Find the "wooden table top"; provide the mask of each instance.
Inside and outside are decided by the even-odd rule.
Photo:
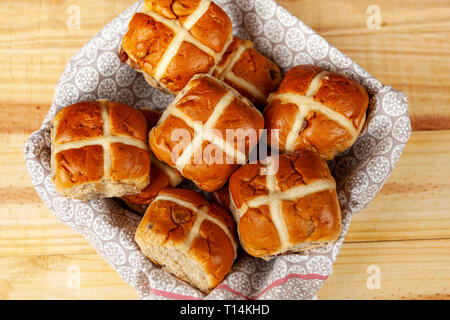
[[[450,34],[450,2],[445,0],[376,0],[381,16],[381,29],[368,28],[367,21],[371,14],[373,0],[281,0],[280,3],[357,62],[379,80],[405,92],[409,99],[409,110],[414,131],[397,167],[385,186],[365,211],[355,216],[330,278],[319,292],[318,299],[450,299]],[[137,294],[103,260],[83,238],[55,218],[44,205],[34,190],[24,164],[23,145],[30,133],[38,129],[51,103],[56,83],[70,57],[109,21],[131,4],[134,0],[107,1],[103,0],[50,1],[0,0],[0,13],[0,133],[0,299],[137,299]],[[78,9],[80,14],[80,29],[68,28],[68,21]],[[379,271],[380,286],[375,289],[371,282],[373,269]],[[71,276],[79,270],[81,278],[80,287],[71,284]]]

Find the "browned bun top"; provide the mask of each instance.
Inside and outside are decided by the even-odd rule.
[[[239,163],[243,163],[257,142],[264,125],[263,118],[257,109],[250,102],[224,83],[208,75],[196,75],[167,109],[158,125],[151,130],[149,142],[153,152],[158,159],[178,169],[184,177],[193,181],[201,188],[206,191],[212,192],[221,188],[227,181],[232,172],[236,169]],[[223,147],[222,139],[226,141],[229,131],[236,133],[240,130],[251,134],[244,140],[229,140],[226,151]],[[197,135],[194,129],[196,123],[203,133],[202,139],[194,139]],[[194,157],[200,155],[200,159]],[[186,136],[180,135],[184,132]]]
[[[140,110],[135,109],[127,105],[121,103],[115,102],[108,102],[109,113],[111,129],[111,134],[114,136],[126,136],[134,138],[147,143],[147,135],[149,130],[149,126],[145,117]]]
[[[222,80],[234,88],[251,101],[259,108],[265,106],[268,95],[277,89],[282,79],[282,75],[278,66],[272,61],[260,53],[254,48],[254,44],[247,40],[242,40],[234,36],[233,41],[226,51],[221,61],[216,68],[214,72],[214,76]]]
[[[147,134],[149,130],[149,126],[145,117],[141,111],[121,103],[102,100],[97,101],[86,101],[73,104],[62,109],[55,117],[53,121],[55,132],[55,142],[58,144],[103,137],[104,135],[104,126],[101,107],[101,101],[104,101],[109,123],[110,135],[120,137],[120,136],[132,138],[145,142],[147,139]]]
[[[129,28],[122,41],[122,47],[130,59],[144,71],[151,75],[155,74],[156,68],[164,53],[175,36],[175,32],[171,28],[143,13],[135,13],[129,23]]]
[[[357,82],[340,73],[334,72],[327,72],[325,76],[321,79],[320,85],[314,96],[314,100],[322,103],[332,109],[341,113],[354,122],[355,127],[358,127],[363,116],[367,108],[369,102],[369,98],[365,89]],[[308,65],[294,67],[287,72],[281,84],[277,93],[283,93],[290,92],[305,95],[310,86],[311,82],[315,76],[325,71],[319,67]]]
[[[97,101],[87,101],[74,104],[63,109],[56,115],[55,120],[58,124],[55,130],[55,143],[62,143],[83,140],[89,138],[101,137],[103,134],[103,124],[100,107]]]
[[[239,38],[235,36],[233,36],[233,40],[227,48],[222,57],[221,61],[218,63],[216,68],[214,72],[214,76],[215,76],[219,75],[222,71],[224,69],[228,66],[237,50],[240,46],[244,44],[244,41]]]
[[[193,26],[190,31],[193,36],[206,45],[212,48],[217,52],[219,52],[223,50],[231,32],[231,23],[229,18],[223,10],[211,1],[206,11]],[[189,17],[189,16],[193,14],[200,4],[200,0],[178,0],[174,1],[146,1],[146,4],[149,9],[159,14],[165,18],[173,20],[178,20],[183,26]]]
[[[266,177],[261,175],[261,170],[264,166],[260,163],[254,164],[248,164],[243,166],[236,170],[230,178],[229,183],[229,189],[232,200],[234,204],[237,208],[241,208],[245,202],[259,196],[268,195],[268,190],[266,186]]]
[[[271,95],[268,105],[264,113],[267,128],[269,132],[269,143],[271,140],[272,130],[279,130],[279,138],[278,142],[281,150],[285,152],[293,152],[304,148],[316,151],[323,157],[328,160],[353,145],[362,130],[369,101],[368,95],[364,88],[357,82],[340,73],[323,71],[320,67],[308,65],[301,65],[290,69],[285,76],[277,92]]]
[[[204,200],[200,197],[188,194],[179,194],[168,191],[167,194],[179,199],[190,202],[195,209],[195,210],[178,204],[174,201],[160,200],[155,199],[148,208],[141,222],[141,225],[148,225],[147,230],[143,229],[145,233],[151,232],[154,239],[153,244],[161,246],[168,242],[175,244],[179,244],[183,243],[191,230],[197,216],[196,210],[202,205],[204,204]]]
[[[231,234],[236,235],[236,224],[233,218],[228,209],[227,209],[221,205],[215,202],[210,202],[209,205],[208,210],[208,214],[224,223],[224,224],[230,232]]]
[[[177,103],[176,107],[184,113],[190,116],[191,119],[195,121],[199,121],[204,125],[213,112],[217,104],[223,96],[227,94],[227,89],[212,78],[199,78],[197,79],[193,79],[190,84],[190,88],[187,93],[183,95]]]
[[[141,13],[136,13],[132,18],[129,24],[129,28],[123,39],[120,54],[122,61],[127,61],[132,67],[140,70],[152,78],[149,82],[175,94],[182,90],[191,78],[196,74],[211,73],[214,67],[220,60],[226,48],[232,39],[231,21],[225,12],[211,1],[189,0],[179,0],[175,1],[146,1]]]
[[[194,12],[201,0],[145,0],[146,4],[150,9],[164,17],[170,19],[180,19],[180,22],[184,22],[186,18]]]
[[[325,161],[317,154],[308,150],[302,150],[292,154],[282,154],[277,158],[271,156],[269,164],[247,164],[236,170],[230,178],[229,187],[235,217],[238,221],[238,230],[243,248],[251,255],[265,258],[274,256],[282,253],[299,251],[299,245],[311,243],[326,243],[334,240],[339,236],[341,225],[341,215],[336,192],[336,186]],[[270,168],[276,170],[274,174],[267,175],[263,169]]]
[[[214,59],[192,44],[188,42],[183,42],[179,49],[178,53],[176,55],[171,61],[164,75],[160,80],[166,87],[174,92],[180,92],[192,77],[197,74],[208,73],[210,69],[214,66]]]
[[[369,103],[369,98],[365,89],[358,83],[356,81],[338,73],[331,73],[322,79],[322,85],[317,92],[314,97],[315,100],[342,114],[352,121],[355,127],[358,128],[363,120]]]
[[[277,93],[293,92],[298,94],[305,95],[309,88],[312,80],[316,76],[323,71],[320,67],[311,65],[300,65],[292,68],[286,73],[278,89]]]
[[[172,196],[181,200],[186,201],[190,203],[197,208],[199,208],[208,204],[208,201],[199,193],[195,191],[190,189],[178,188],[166,188],[161,191],[161,194]]]
[[[334,178],[332,177],[326,162],[315,153],[304,149],[292,154],[279,155],[279,169],[276,175],[278,188],[282,191],[284,191],[296,186],[310,184],[318,180],[327,180],[334,181]]]
[[[229,271],[236,256],[237,241],[235,225],[230,213],[224,208],[215,203],[210,203],[198,193],[192,190],[176,188],[167,188],[162,190],[148,208],[138,228],[136,236],[139,240],[140,245],[153,245],[174,247],[186,253],[200,264],[211,278],[211,286],[213,287],[220,283]]]
[[[190,32],[196,38],[204,44],[212,48],[216,52],[222,52],[229,42],[232,31],[231,21],[226,13],[218,6],[212,2],[206,12],[192,28]]]
[[[55,178],[55,186],[59,186],[62,188],[69,188],[75,185],[91,182],[100,181],[104,175],[104,169],[103,148],[99,145],[93,145],[74,149],[70,149],[59,152],[55,156],[55,162],[57,166]]]
[[[101,100],[76,103],[61,110],[52,121],[52,153],[54,157],[52,161],[52,171],[55,184],[59,190],[90,182],[109,181],[128,183],[132,181],[142,181],[138,184],[142,190],[148,182],[150,167],[150,155],[147,143],[148,127],[145,117],[140,111],[120,103]],[[110,167],[104,168],[105,162]]]

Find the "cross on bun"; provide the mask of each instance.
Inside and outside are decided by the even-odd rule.
[[[225,209],[217,204],[208,202],[198,193],[192,190],[168,188],[161,191],[148,208],[136,231],[135,240],[143,253],[152,261],[177,277],[206,293],[208,293],[221,282],[231,269],[232,265],[237,253],[237,241],[235,225],[230,213]]]
[[[148,127],[146,119],[140,111],[121,103],[100,100],[96,101],[80,102],[62,109],[52,121],[51,130],[51,163],[52,177],[56,190],[66,197],[86,200],[101,197],[119,197],[124,195],[137,193],[148,185],[150,174],[150,151],[147,141]]]
[[[335,181],[331,175],[326,163],[318,154],[308,150],[302,150],[296,153],[280,155],[278,159],[274,157],[268,157],[264,163],[248,164],[243,166],[234,172],[230,179],[229,185],[231,208],[238,226],[238,232],[241,244],[247,253],[253,256],[268,260],[278,255],[287,253],[300,252],[313,247],[325,245],[338,239],[341,228],[341,213],[337,197]]]
[[[194,75],[203,73],[211,74],[214,68],[221,59],[226,49],[232,40],[232,27],[230,19],[222,9],[209,0],[190,0],[156,1],[146,0],[141,12],[134,15],[129,24],[129,28],[123,39],[119,55],[122,61],[127,63],[132,67],[142,72],[149,84],[164,91],[175,95],[183,88]]]
[[[277,89],[281,81],[282,76],[279,67],[272,61],[260,53],[254,48],[254,44],[250,41],[234,37],[233,41],[226,51],[221,61],[215,69],[213,75],[236,89],[240,93],[251,101],[256,107],[261,108],[266,105],[266,100],[269,94]]]
[[[151,157],[150,182],[147,187],[146,187],[137,194],[125,196],[120,199],[133,210],[141,214],[145,213],[148,206],[151,202],[162,189],[172,186],[173,187],[177,186],[183,179],[180,173],[175,169],[160,161],[152,155]],[[141,111],[144,115],[150,128],[155,127],[161,116],[161,112],[147,109],[142,109]]]
[[[239,164],[243,164],[247,161],[249,153],[257,143],[264,125],[263,117],[257,109],[249,101],[223,82],[208,75],[196,75],[168,107],[163,114],[157,126],[150,131],[149,144],[155,156],[160,160],[177,169],[184,177],[193,181],[200,188],[209,192],[216,191],[222,187]],[[234,134],[238,135],[244,132],[248,134],[240,139],[227,139],[227,135]]]
[[[308,65],[296,66],[288,71],[276,92],[271,94],[268,100],[268,105],[264,111],[265,123],[268,130],[268,143],[272,141],[275,130],[279,130],[278,144],[280,150],[287,153],[296,151],[304,148],[316,151],[325,159],[329,160],[339,153],[344,151],[353,145],[360,133],[365,122],[366,112],[369,101],[368,95],[364,88],[357,82],[339,73],[323,71],[320,67]]]

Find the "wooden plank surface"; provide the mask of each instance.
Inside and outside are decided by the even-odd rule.
[[[343,247],[334,266],[333,274],[318,293],[318,299],[450,299],[450,250],[450,239],[442,240],[394,241],[367,243],[346,243]],[[380,284],[379,289],[367,283],[370,279],[371,267],[379,268]]]
[[[76,254],[66,255],[60,254],[58,255],[36,255],[21,257],[0,257],[0,299],[107,299],[139,299],[136,291],[125,283],[115,271],[97,254]]]
[[[448,1],[422,0],[377,1],[382,19],[381,30],[369,30],[366,25],[368,8],[374,2],[345,0],[337,1],[283,0],[279,2],[383,82],[405,92],[408,96],[414,132],[396,169],[382,190],[365,211],[355,216],[332,276],[318,294],[320,299],[341,298],[405,298],[449,299],[450,277],[449,261],[450,219],[450,59],[450,5]],[[25,169],[22,152],[25,140],[32,131],[37,130],[50,105],[56,83],[70,57],[103,26],[134,1],[86,1],[1,1],[0,48],[0,211],[0,299],[52,299],[56,298],[117,299],[137,298],[135,292],[102,260],[82,237],[57,220],[46,208],[35,193]],[[381,289],[368,290],[368,266],[378,266],[381,274]],[[81,14],[81,29],[67,28],[68,7],[77,5]],[[80,288],[69,288],[68,283],[73,268],[80,270],[81,279]]]

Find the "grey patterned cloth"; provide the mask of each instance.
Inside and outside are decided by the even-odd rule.
[[[399,159],[411,132],[406,96],[388,86],[384,86],[349,58],[272,0],[217,0],[216,2],[230,15],[236,36],[254,41],[258,49],[273,60],[285,71],[298,64],[315,64],[325,69],[342,72],[365,86],[371,97],[367,122],[359,138],[353,147],[333,160],[329,164],[338,186],[338,195],[343,214],[343,228],[341,236],[336,243],[299,254],[286,255],[267,262],[242,254],[237,260],[231,272],[221,284],[207,296],[158,268],[143,256],[133,240],[134,232],[141,218],[125,208],[114,199],[99,199],[86,202],[66,199],[55,191],[50,174],[50,136],[49,123],[56,113],[64,107],[80,101],[104,98],[122,102],[138,108],[147,107],[163,110],[173,98],[148,86],[142,76],[118,60],[117,52],[131,16],[141,7],[142,1],[136,3],[122,13],[104,28],[77,53],[70,60],[58,83],[52,105],[40,129],[32,134],[25,145],[26,166],[36,191],[49,209],[57,218],[84,236],[96,250],[143,299],[312,299],[329,275],[342,244],[353,214],[364,209],[380,190]]]

